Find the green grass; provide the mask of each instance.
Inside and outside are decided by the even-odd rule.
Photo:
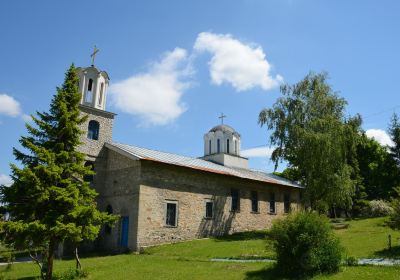
[[[198,240],[154,247],[146,249],[144,253],[139,255],[132,254],[113,256],[94,257],[82,258],[83,268],[89,272],[88,279],[188,279],[192,280],[199,279],[211,280],[216,279],[279,279],[272,265],[263,263],[223,263],[209,262],[210,258],[239,258],[262,257],[270,258],[274,256],[271,247],[266,245],[265,232],[256,232],[239,234],[227,237]],[[384,226],[384,218],[349,221],[350,228],[335,231],[342,241],[348,255],[359,257],[395,257],[400,258],[400,251],[396,245],[400,232],[395,232]],[[324,275],[315,277],[314,279],[400,279],[400,267],[382,267],[361,266],[357,267],[342,267],[341,271],[334,275]],[[38,275],[38,269],[33,263],[27,264],[14,264],[10,271],[6,271],[6,267],[0,267],[0,279],[35,279]],[[59,275],[74,267],[74,261],[70,260],[55,261],[55,274]],[[394,248],[391,253],[387,251],[387,234],[392,234]]]
[[[337,230],[335,231],[341,240],[342,244],[346,249],[348,255],[357,257],[358,258],[378,257],[391,258],[400,258],[400,232],[391,229],[385,225],[386,218],[373,218],[369,219],[363,219],[350,221],[350,227],[347,229]],[[392,237],[392,251],[387,250],[388,246],[388,237],[389,233]]]

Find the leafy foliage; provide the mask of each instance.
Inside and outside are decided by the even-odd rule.
[[[400,187],[396,187],[398,188],[395,188],[396,196],[395,195],[392,199],[391,205],[393,210],[390,216],[389,222],[388,223],[391,228],[398,230],[400,230]]]
[[[386,202],[382,200],[371,200],[373,201],[369,201],[368,205],[364,210],[363,212],[365,216],[374,217],[382,217],[390,215],[393,211],[393,208]]]
[[[80,116],[79,104],[81,96],[78,91],[78,77],[73,64],[66,73],[64,84],[57,91],[52,100],[49,112],[37,112],[38,117],[31,116],[36,126],[26,123],[29,136],[21,136],[20,143],[29,153],[24,153],[14,148],[14,156],[24,166],[20,169],[16,164],[11,164],[13,183],[10,187],[1,186],[0,193],[3,206],[10,216],[9,220],[1,222],[1,236],[4,242],[17,248],[31,248],[44,247],[47,253],[46,268],[45,274],[47,279],[51,279],[54,250],[59,242],[67,240],[77,243],[85,239],[94,240],[97,236],[102,224],[114,222],[115,218],[98,210],[95,203],[96,191],[90,187],[89,183],[84,181],[84,176],[93,174],[89,167],[84,166],[85,156],[77,150],[81,132],[78,126],[87,119]]]
[[[360,140],[357,146],[357,155],[360,173],[367,200],[381,199],[388,200],[393,193],[393,188],[399,184],[400,173],[395,161],[389,152],[388,148],[381,146],[376,140],[368,138],[364,133],[360,136]]]
[[[259,123],[266,126],[272,133],[269,144],[276,146],[272,156],[276,168],[281,160],[287,160],[290,168],[295,168],[300,176],[301,182],[306,188],[305,196],[313,209],[320,209],[324,211],[329,207],[335,207],[350,208],[357,181],[357,170],[356,145],[358,138],[358,132],[361,121],[359,116],[352,118],[345,118],[344,113],[346,102],[343,98],[339,98],[332,90],[326,81],[326,74],[309,74],[300,82],[291,86],[286,84],[280,88],[284,97],[279,98],[272,108],[262,110],[259,115]]]
[[[342,248],[337,237],[334,234],[326,217],[317,214],[312,212],[299,212],[290,214],[286,219],[278,220],[273,224],[268,236],[273,240],[277,258],[277,265],[280,271],[287,273],[288,275],[309,276],[319,273],[332,273],[338,271],[342,255]]]

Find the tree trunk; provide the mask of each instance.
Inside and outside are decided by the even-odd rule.
[[[78,248],[76,245],[75,249],[75,253],[76,265],[76,270],[81,270],[81,264],[78,253]]]
[[[47,263],[47,267],[46,280],[50,280],[52,279],[53,269],[54,251],[55,249],[55,241],[53,240],[51,240],[49,244],[48,250]]]

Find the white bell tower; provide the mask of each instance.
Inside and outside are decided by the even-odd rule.
[[[95,57],[98,51],[98,50],[95,46],[93,53],[91,54],[92,60],[92,66],[84,68],[77,67],[80,82],[79,83],[79,89],[81,93],[81,100],[80,104],[97,109],[105,110],[106,102],[106,97],[107,90],[109,83],[109,77],[106,71],[101,71],[94,66]]]

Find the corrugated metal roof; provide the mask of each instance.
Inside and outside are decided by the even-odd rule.
[[[296,183],[275,175],[250,169],[234,168],[221,165],[201,159],[153,150],[135,146],[117,143],[106,143],[106,147],[126,155],[127,156],[131,156],[138,159],[155,161],[175,165],[186,167],[199,170],[231,176],[274,184],[301,188],[303,187]]]

